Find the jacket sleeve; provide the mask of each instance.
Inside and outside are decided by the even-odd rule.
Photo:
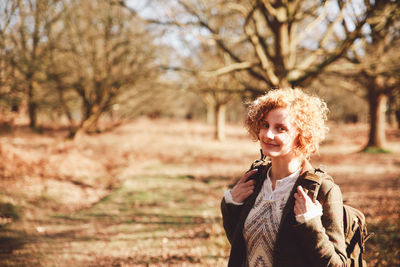
[[[253,205],[256,198],[261,189],[263,182],[263,176],[264,178],[269,165],[264,166],[260,165],[255,167],[253,165],[250,170],[257,167],[260,170],[247,179],[254,179],[255,183],[254,192],[246,199],[244,201],[242,205],[238,205],[227,203],[223,196],[221,203],[221,209],[223,224],[227,237],[232,246],[233,242],[237,228],[243,227],[244,220],[248,214],[241,214],[250,210]]]
[[[236,205],[228,203],[225,202],[225,198],[223,198],[221,202],[221,209],[223,224],[226,234],[227,238],[232,245],[235,230],[237,225],[239,216],[241,211],[243,207],[243,205]]]
[[[323,213],[322,217],[316,217],[298,226],[298,233],[301,239],[301,244],[309,251],[310,259],[314,266],[346,266],[347,259],[343,227],[343,204],[341,191],[337,185],[330,186],[328,191],[322,190],[326,187],[323,183],[320,190],[326,192],[322,192],[323,198],[319,200],[323,205]]]

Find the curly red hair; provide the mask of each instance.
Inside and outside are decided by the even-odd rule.
[[[299,133],[297,145],[295,149],[296,154],[307,157],[319,150],[319,145],[324,139],[328,129],[325,125],[328,109],[326,103],[318,97],[310,95],[297,88],[286,88],[282,89],[274,89],[254,100],[249,107],[245,121],[245,126],[256,142],[259,138],[260,129],[268,112],[277,108],[288,108]]]

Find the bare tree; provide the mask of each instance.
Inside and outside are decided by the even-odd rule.
[[[17,7],[17,3],[13,1],[9,0],[0,2],[0,99],[5,102],[9,104],[13,105],[11,98],[12,90],[11,83],[12,85],[12,75],[14,71],[14,67],[10,63],[10,28],[12,27],[11,22],[12,18],[14,15]]]
[[[252,88],[261,92],[276,86],[304,85],[314,78],[333,62],[343,56],[356,39],[360,37],[362,28],[371,12],[373,5],[366,5],[364,10],[359,14],[351,8],[357,4],[352,2],[332,1],[239,1],[234,3],[224,0],[206,1],[189,1],[179,0],[179,4],[191,18],[185,17],[184,21],[175,18],[167,23],[178,25],[191,26],[195,25],[206,30],[202,37],[210,39],[223,51],[230,57],[232,62],[212,71],[208,70],[207,74],[221,75],[232,72],[246,72],[249,78],[242,81],[248,83],[247,88]],[[352,24],[351,31],[347,28],[345,24]],[[352,16],[345,15],[352,12]],[[346,33],[341,35],[339,31]]]
[[[62,11],[59,7],[59,0],[53,0],[37,1],[35,0],[16,0],[16,15],[13,20],[12,48],[11,47],[12,59],[11,63],[16,69],[15,81],[13,86],[25,88],[27,98],[30,127],[35,130],[39,129],[37,120],[38,108],[38,104],[39,100],[36,95],[37,91],[39,90],[45,64],[45,59],[49,49],[47,40],[52,37],[44,35],[49,31],[44,30],[52,27],[59,19]]]
[[[369,107],[370,126],[369,135],[369,140],[365,149],[372,147],[384,149],[386,144],[385,129],[385,114],[389,95],[396,95],[395,91],[400,91],[400,25],[399,21],[400,17],[400,2],[396,1],[375,1],[370,5],[374,6],[373,11],[367,21],[368,28],[363,35],[362,41],[352,47],[350,51],[346,56],[347,62],[331,66],[330,71],[337,76],[339,75],[352,83],[344,81],[340,83],[354,93],[362,93],[367,100]]]
[[[346,55],[353,43],[361,37],[363,29],[376,6],[369,4],[369,1],[344,1],[340,0],[324,1],[311,0],[305,1],[260,0],[242,1],[215,0],[211,1],[191,0],[177,0],[169,2],[163,6],[169,17],[160,19],[147,19],[148,22],[166,26],[177,27],[186,32],[190,31],[203,43],[209,44],[209,49],[216,47],[226,59],[221,61],[217,64],[211,65],[204,64],[190,71],[206,78],[229,75],[238,82],[241,93],[249,93],[254,96],[262,93],[273,87],[304,86],[308,84],[325,71],[327,67]],[[212,60],[205,53],[191,56],[203,56],[205,61]],[[177,70],[183,70],[188,66],[173,66]],[[125,1],[120,1],[123,6],[127,7]],[[153,0],[162,5],[162,1]],[[133,12],[137,17],[137,12]]]
[[[199,95],[205,104],[207,109],[207,122],[215,125],[214,138],[221,141],[225,140],[225,126],[227,106],[234,98],[242,94],[244,90],[244,86],[234,77],[236,73],[228,73],[225,75],[215,75],[212,73],[204,73],[192,72],[191,75],[195,75],[195,81],[190,89],[192,91]],[[192,50],[192,56],[197,56],[197,64],[187,61],[185,64],[191,69],[196,69],[203,67],[210,69],[216,66],[218,66],[231,59],[222,50],[215,46],[211,48],[202,44],[199,48]]]
[[[390,96],[394,90],[400,90],[400,22],[400,2],[382,1],[375,1],[375,5],[379,7],[369,21],[369,25],[371,25],[371,31],[370,40],[365,40],[364,44],[365,56],[360,56],[355,50],[353,54],[352,61],[356,64],[360,75],[355,79],[366,89],[370,112],[370,123],[369,140],[365,148],[372,147],[383,148],[386,146],[385,127],[385,114],[388,96]]]
[[[110,111],[118,96],[127,91],[138,91],[128,96],[136,96],[148,88],[157,78],[158,69],[153,65],[156,59],[155,30],[150,28],[141,20],[131,16],[129,11],[117,4],[112,0],[97,0],[93,1],[75,0],[17,0],[15,1],[0,1],[0,81],[1,97],[9,97],[10,90],[22,93],[26,100],[31,128],[39,131],[38,113],[47,111],[47,116],[56,119],[62,115],[67,116],[71,137],[78,133],[96,131],[99,118],[104,114]],[[142,87],[139,91],[134,86],[138,84]],[[146,78],[148,86],[143,85]]]
[[[20,0],[16,2],[16,15],[13,20],[13,33],[11,36],[10,53],[12,54],[11,59],[11,64],[15,69],[13,87],[19,89],[23,88],[27,99],[28,113],[30,121],[30,127],[35,130],[39,130],[39,126],[37,120],[39,101],[37,94],[41,89],[42,82],[45,78],[44,69],[46,58],[49,51],[48,40],[51,37],[47,35],[48,31],[59,19],[62,11],[59,7],[59,1],[55,0],[42,1],[28,0]]]
[[[97,130],[97,123],[102,114],[108,111],[115,102],[116,97],[124,91],[133,89],[136,83],[140,80],[145,79],[154,74],[154,66],[152,69],[152,63],[154,59],[154,47],[151,34],[147,32],[145,26],[127,14],[127,11],[109,1],[85,1],[75,0],[68,3],[68,15],[65,20],[64,53],[58,59],[64,59],[63,66],[59,66],[58,71],[54,77],[58,79],[60,98],[64,95],[64,91],[69,88],[75,92],[79,99],[81,106],[81,117],[77,132],[72,132],[71,136],[85,132],[92,132]]]

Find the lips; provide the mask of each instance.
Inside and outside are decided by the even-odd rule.
[[[263,144],[269,146],[278,147],[279,145],[275,143],[265,142],[263,140]]]

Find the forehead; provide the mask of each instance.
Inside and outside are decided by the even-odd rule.
[[[268,121],[270,123],[289,124],[292,124],[293,119],[289,109],[285,108],[277,108],[268,112],[264,118],[264,121]]]

